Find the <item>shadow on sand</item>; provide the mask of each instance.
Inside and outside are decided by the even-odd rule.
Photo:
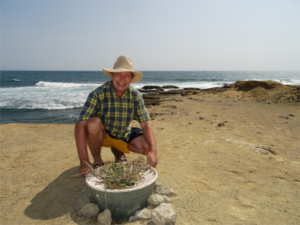
[[[83,191],[87,189],[87,186],[84,179],[81,177],[71,178],[72,175],[78,174],[79,167],[74,167],[64,172],[40,192],[31,200],[31,204],[26,208],[24,213],[29,217],[36,220],[52,220],[66,215],[64,218],[60,218],[59,221],[63,223],[68,221],[63,220],[70,220],[70,217],[74,222],[81,225],[83,221],[88,219],[78,216],[77,217],[75,206],[77,200]],[[86,221],[88,224],[93,221]],[[68,214],[70,214],[69,218]]]

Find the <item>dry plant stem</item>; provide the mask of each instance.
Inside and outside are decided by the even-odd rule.
[[[130,161],[126,164],[116,163],[115,162],[107,163],[103,166],[96,169],[94,169],[87,163],[89,167],[90,171],[95,177],[99,179],[99,184],[104,184],[107,189],[118,189],[129,188],[125,185],[132,182],[136,183],[143,179],[143,174],[150,169],[150,167],[146,165],[145,161],[140,155],[137,159]]]

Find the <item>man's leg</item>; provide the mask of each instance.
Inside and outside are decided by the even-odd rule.
[[[133,152],[142,154],[147,155],[150,150],[150,149],[143,135],[142,135],[133,139],[128,145],[129,150]],[[126,163],[127,161],[127,159],[124,153],[113,147],[111,147],[111,150],[115,157],[115,161],[117,162]]]
[[[111,147],[111,150],[115,157],[115,162],[117,162],[126,163],[127,161],[127,159],[124,153],[113,147]]]
[[[150,148],[148,144],[143,135],[139,136],[134,139],[130,142],[128,148],[129,146],[129,150],[133,152],[142,154],[146,155],[150,152]]]
[[[88,120],[86,128],[88,146],[90,150],[95,163],[100,162],[98,163],[103,163],[103,161],[101,157],[101,148],[104,140],[106,136],[106,134],[104,126],[100,118],[96,117],[92,117],[92,118]]]

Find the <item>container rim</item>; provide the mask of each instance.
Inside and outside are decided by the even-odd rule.
[[[101,185],[92,185],[92,181],[93,183],[97,180],[96,176],[95,178],[90,172],[85,179],[86,183],[91,189],[96,190],[101,192],[114,193],[118,193],[135,191],[141,189],[145,188],[145,187],[149,186],[157,180],[158,174],[155,168],[151,167],[150,168],[151,172],[154,172],[155,175],[153,179],[141,185],[136,186],[132,188],[120,189],[106,189]]]

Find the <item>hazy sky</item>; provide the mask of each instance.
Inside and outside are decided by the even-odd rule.
[[[141,0],[97,1],[47,0],[30,1],[26,0],[6,1],[1,0],[1,70],[99,70],[103,68],[111,68],[117,57],[121,55],[127,55],[133,59],[135,70],[284,70],[300,70],[300,0],[205,0],[193,1]]]

